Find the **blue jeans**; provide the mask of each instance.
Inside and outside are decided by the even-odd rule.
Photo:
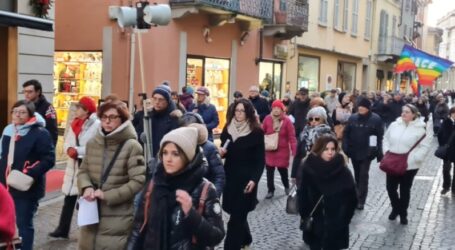
[[[22,250],[33,250],[34,234],[33,219],[38,207],[38,200],[32,199],[28,200],[30,199],[12,198],[14,199],[16,215],[16,221],[19,231],[19,235],[22,239]]]

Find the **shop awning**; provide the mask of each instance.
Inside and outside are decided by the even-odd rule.
[[[26,15],[18,14],[13,12],[1,11],[0,9],[0,25],[19,27],[23,27],[41,30],[48,31],[53,31],[53,21],[41,18],[33,17]]]

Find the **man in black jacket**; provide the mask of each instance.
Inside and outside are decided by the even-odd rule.
[[[296,96],[295,100],[289,108],[288,114],[293,116],[294,118],[295,135],[298,137],[305,126],[307,122],[306,119],[307,114],[310,108],[310,100],[309,95],[308,97],[309,92],[307,88],[302,87],[299,90],[296,94]]]
[[[53,106],[47,101],[45,97],[42,93],[42,84],[37,80],[33,79],[26,81],[23,85],[23,91],[25,99],[34,103],[35,105],[36,112],[40,114],[44,118],[46,123],[45,127],[49,132],[51,136],[53,143],[54,147],[56,146],[58,138],[57,117],[56,112]]]
[[[259,88],[254,85],[250,87],[249,92],[249,98],[256,110],[259,116],[261,124],[262,122],[267,115],[271,113],[270,107],[268,101],[264,98],[260,97],[259,92]]]
[[[353,114],[349,119],[344,131],[343,142],[343,149],[346,155],[352,160],[358,196],[358,209],[362,210],[366,201],[368,190],[369,170],[371,162],[375,157],[379,162],[382,158],[382,142],[384,133],[382,120],[378,115],[370,111],[371,107],[371,102],[367,99],[361,99],[358,104],[358,113]]]

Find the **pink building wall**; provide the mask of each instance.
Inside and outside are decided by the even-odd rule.
[[[180,31],[187,32],[187,55],[195,55],[230,59],[232,51],[232,40],[240,41],[241,31],[237,23],[228,24],[218,27],[211,27],[211,36],[214,42],[206,43],[202,33],[203,26],[208,26],[208,19],[206,15],[200,14],[177,19],[173,19],[169,25],[150,29],[147,33],[142,33],[145,76],[148,95],[159,84],[164,80],[170,80],[172,89],[177,90],[179,75]],[[129,73],[130,35],[117,26],[117,22],[109,19],[108,12],[108,5],[127,5],[129,1],[90,1],[66,0],[56,2],[55,41],[55,50],[60,51],[79,51],[90,50],[101,51],[103,43],[103,27],[112,27],[112,92],[117,94],[123,99],[127,100],[129,89]],[[251,30],[247,42],[242,46],[238,43],[237,63],[236,67],[237,75],[235,81],[237,86],[236,90],[241,90],[245,95],[252,84],[258,84],[259,67],[255,63],[255,58],[259,57],[259,30]],[[263,57],[271,60],[274,40],[266,37],[263,44]],[[135,97],[141,90],[139,67],[139,52],[136,46]],[[168,3],[168,1],[157,1],[163,3]],[[230,79],[231,85],[234,81]]]

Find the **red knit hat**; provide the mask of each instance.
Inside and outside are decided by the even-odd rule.
[[[9,193],[3,185],[4,184],[0,184],[0,215],[1,213],[0,220],[0,242],[5,241],[7,242],[12,241],[15,233],[16,218],[15,213],[14,203]]]
[[[281,100],[275,100],[272,104],[272,109],[275,107],[277,107],[284,111],[285,110],[285,106],[282,102]]]
[[[84,109],[90,113],[95,113],[97,108],[96,109],[96,105],[95,100],[90,97],[84,96],[79,101],[79,105],[81,105]]]

